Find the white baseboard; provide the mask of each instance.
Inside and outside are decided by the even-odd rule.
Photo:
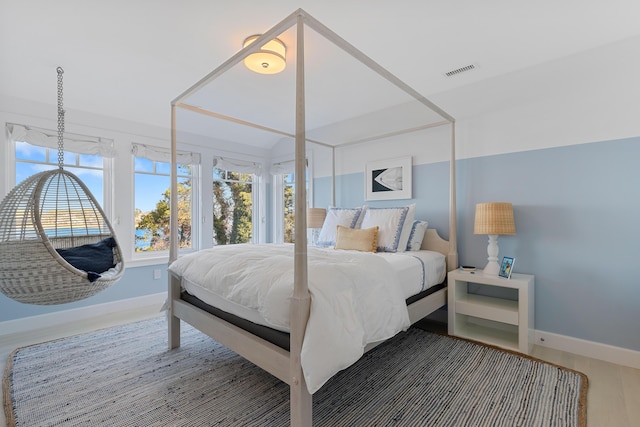
[[[167,292],[154,294],[94,305],[51,313],[0,322],[0,337],[7,335],[21,334],[42,329],[43,325],[47,327],[53,327],[94,318],[102,316],[111,315],[135,309],[137,314],[144,314],[145,312],[149,314],[158,313],[167,298]]]
[[[534,344],[541,346],[576,354],[613,363],[638,369],[640,369],[640,351],[633,350],[576,338],[561,335],[539,330],[535,330],[535,339]]]

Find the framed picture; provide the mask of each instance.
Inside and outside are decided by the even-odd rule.
[[[376,200],[409,199],[412,197],[412,157],[407,157],[369,162],[366,164],[365,195],[366,200]]]
[[[505,278],[509,279],[511,275],[513,268],[513,266],[515,259],[511,257],[503,257],[499,273],[499,276]]]

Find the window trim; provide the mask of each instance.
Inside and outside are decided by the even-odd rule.
[[[36,164],[57,166],[57,158],[55,163],[51,162],[32,161],[16,158],[16,146],[17,142],[24,142],[34,146],[53,150],[55,149],[46,145],[42,145],[20,139],[16,139],[10,129],[10,127],[21,127],[27,129],[34,129],[39,132],[43,132],[49,134],[55,134],[57,131],[11,123],[5,123],[5,128],[8,142],[5,151],[7,156],[5,181],[8,187],[6,194],[13,188],[19,184],[16,180],[17,162],[32,164]],[[109,222],[113,224],[119,222],[117,218],[114,218],[115,210],[113,196],[113,188],[114,158],[110,155],[105,155],[113,150],[107,150],[105,154],[99,153],[103,161],[102,168],[91,168],[80,166],[74,166],[72,167],[83,169],[100,169],[102,172],[102,186],[103,200],[98,200],[100,206]],[[100,137],[72,134],[74,138],[84,138],[90,142],[94,140],[99,141],[112,139]],[[63,151],[73,153],[78,156],[82,154],[90,154],[77,151],[68,148]]]
[[[284,160],[282,161],[273,163],[273,169],[278,173],[272,173],[271,177],[273,185],[273,194],[272,199],[274,203],[272,210],[273,243],[284,244],[284,176],[290,173],[295,173],[295,171],[288,172],[281,168],[285,165],[295,166],[295,160]],[[306,155],[307,183],[306,181],[307,195],[307,208],[313,205],[313,153],[312,151],[307,151]]]

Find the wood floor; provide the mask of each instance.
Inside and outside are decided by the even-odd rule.
[[[588,413],[587,423],[589,427],[640,427],[640,370],[584,357],[566,352],[535,346],[532,356],[549,362],[582,372],[589,377],[589,388],[587,405]],[[0,337],[0,360],[4,366],[10,353],[16,348],[112,326],[157,316],[159,311],[154,309],[145,311],[135,310],[97,318],[93,321],[53,328],[44,328],[36,332],[14,336]],[[423,323],[419,325],[425,329],[442,330],[442,325],[435,323]],[[0,416],[0,427],[6,427],[6,421],[3,412]]]

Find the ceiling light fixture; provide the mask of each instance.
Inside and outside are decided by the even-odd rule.
[[[284,70],[286,66],[285,53],[286,55],[286,45],[280,40],[276,38],[267,42],[257,51],[249,55],[243,60],[246,67],[255,72],[263,74],[275,74]],[[260,37],[260,35],[254,35],[245,39],[242,47],[246,47]]]

